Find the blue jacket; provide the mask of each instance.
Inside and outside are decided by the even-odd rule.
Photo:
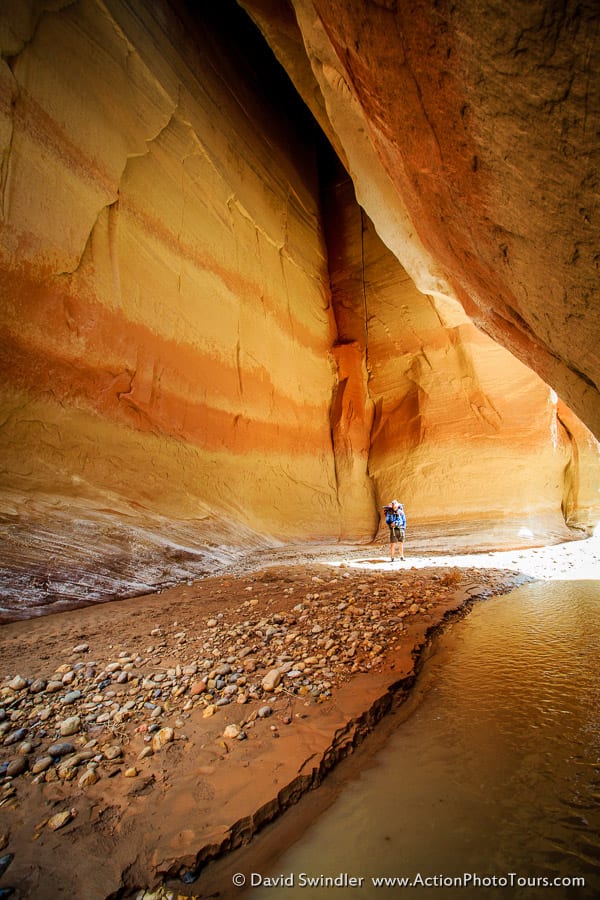
[[[386,522],[390,526],[394,526],[404,528],[406,528],[406,517],[404,512],[401,508],[394,510],[390,507],[384,507],[385,512]]]

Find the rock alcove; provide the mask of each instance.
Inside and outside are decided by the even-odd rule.
[[[598,88],[591,74],[598,59],[598,29],[591,4],[516,3],[509,21],[500,3],[424,3],[350,2],[246,0],[242,5],[132,0],[9,0],[0,11],[1,266],[1,499],[4,618],[153,590],[216,569],[241,553],[289,541],[369,541],[377,534],[381,502],[401,494],[416,532],[479,531],[541,542],[593,528],[598,514],[598,447],[599,411],[595,236]]]

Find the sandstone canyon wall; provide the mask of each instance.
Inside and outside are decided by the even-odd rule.
[[[338,348],[364,361],[366,379],[355,367],[355,393],[361,384],[366,411],[364,444],[368,445],[368,468],[376,498],[387,500],[400,493],[414,523],[446,532],[459,525],[476,535],[482,527],[503,521],[507,535],[543,534],[558,537],[565,534],[564,523],[592,528],[598,512],[599,461],[597,441],[538,376],[473,325],[458,305],[422,295],[355,202],[352,184],[344,172],[338,170],[338,178],[331,179],[325,207],[333,302],[338,326]]]
[[[473,320],[546,380],[595,433],[600,436],[600,376],[598,280],[598,184],[600,108],[600,27],[597,5],[593,0],[516,0],[509,5],[499,0],[417,0],[408,4],[397,0],[241,0],[264,34],[343,159],[353,179],[358,199],[381,236],[425,294],[458,299]]]
[[[112,556],[112,570],[139,551],[150,581],[161,580],[160,560],[198,554],[202,546],[258,546],[274,536],[328,536],[339,528],[329,418],[333,366],[328,355],[333,333],[324,245],[319,221],[316,157],[300,104],[281,97],[276,116],[256,84],[256,75],[222,40],[210,18],[190,33],[164,4],[83,1],[28,16],[21,1],[4,8],[3,89],[2,372],[3,513],[19,527],[12,543],[12,558],[23,556],[41,531],[41,546],[31,552],[43,581],[54,564],[38,551],[51,547],[68,569],[80,555],[84,572]],[[99,549],[97,560],[89,559],[88,541]]]
[[[39,609],[145,591],[205,572],[243,552],[289,540],[369,540],[379,527],[378,505],[401,491],[414,523],[484,520],[508,515],[540,517],[542,534],[558,533],[565,515],[572,524],[590,525],[597,511],[598,445],[566,406],[560,415],[548,387],[504,350],[478,332],[455,301],[424,296],[375,232],[313,122],[236,4],[207,4],[194,11],[184,3],[131,0],[77,0],[73,3],[12,0],[0,9],[1,276],[0,287],[2,606],[14,617],[26,601]]]

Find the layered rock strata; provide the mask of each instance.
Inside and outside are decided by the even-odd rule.
[[[60,580],[48,551],[75,583],[106,560],[114,572],[121,559],[137,559],[138,577],[125,578],[129,591],[170,580],[156,563],[157,552],[173,575],[169,554],[187,555],[192,575],[206,562],[199,548],[216,544],[245,549],[282,537],[331,535],[339,526],[329,420],[334,324],[329,304],[326,256],[319,216],[317,168],[310,127],[293,95],[265,98],[252,67],[234,48],[253,34],[228,35],[221,21],[188,22],[184,31],[168,4],[80,2],[26,16],[24,3],[3,6],[1,314],[3,515],[11,530],[5,564],[25,558],[41,584]]]
[[[268,0],[242,0],[347,165],[359,200],[383,239],[425,294],[457,298],[476,323],[538,373],[598,435],[600,431],[597,277],[598,211],[597,181],[600,92],[595,74],[600,54],[597,8],[593,2],[516,2],[507,16],[506,4],[479,0],[401,3],[390,0],[290,0],[290,4],[275,4]]]
[[[458,304],[421,294],[354,200],[353,186],[341,168],[328,193],[326,224],[340,350],[351,357],[359,346],[368,377],[356,372],[354,393],[363,385],[363,429],[368,432],[368,474],[380,503],[400,494],[412,519],[422,525],[453,522],[515,521],[514,535],[563,534],[565,518],[571,525],[590,526],[597,503],[599,445],[573,413],[567,412],[552,390],[528,368],[474,326]],[[353,429],[358,430],[354,403]]]
[[[289,540],[370,540],[378,529],[380,504],[401,491],[413,522],[482,520],[510,514],[539,517],[543,529],[559,521],[594,523],[599,448],[566,407],[560,414],[548,388],[506,352],[480,335],[442,283],[421,275],[412,256],[403,268],[381,218],[399,236],[395,191],[369,191],[325,92],[313,103],[385,245],[356,201],[352,184],[331,159],[317,128],[245,14],[233,1],[191,9],[175,0],[81,0],[40,4],[10,0],[0,10],[0,142],[1,148],[0,410],[3,597],[12,617],[25,601],[37,611],[143,592],[210,572],[244,552]],[[296,23],[289,32],[288,57],[296,61],[304,93],[311,82]],[[362,164],[377,171],[371,140]],[[269,13],[277,19],[285,10],[276,3]],[[342,10],[338,27],[349,27]]]

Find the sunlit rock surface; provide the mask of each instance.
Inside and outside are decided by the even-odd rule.
[[[30,17],[17,15],[26,4],[4,6],[3,117],[3,235],[1,248],[2,424],[4,519],[29,535],[42,568],[53,569],[48,531],[76,558],[80,522],[87,522],[87,546],[111,533],[116,548],[141,541],[144,528],[156,533],[141,556],[152,556],[162,542],[167,559],[183,527],[186,545],[232,544],[239,550],[293,535],[330,536],[339,530],[329,417],[334,321],[330,310],[326,255],[319,219],[316,157],[301,102],[281,96],[277,117],[261,95],[255,73],[225,44],[209,18],[196,32],[184,29],[160,4],[78,3]],[[19,540],[4,558],[5,565],[22,555]],[[5,22],[12,20],[20,29],[13,41]],[[97,568],[92,553],[83,568]]]
[[[326,233],[330,252],[330,265],[341,349],[354,356],[358,343],[366,360],[367,378],[358,371],[343,385],[353,398],[363,385],[364,430],[369,432],[368,470],[376,497],[388,500],[399,494],[414,521],[450,529],[450,523],[465,523],[516,522],[515,534],[566,536],[565,519],[572,525],[591,526],[598,506],[598,443],[580,421],[558,401],[556,395],[537,375],[480,331],[467,318],[459,304],[422,295],[354,201],[353,187],[344,172],[337,179],[330,184]],[[358,434],[357,411],[362,404],[353,402],[353,431]]]
[[[1,605],[8,617],[153,590],[212,571],[248,552],[290,540],[370,540],[379,529],[381,503],[401,493],[413,525],[451,521],[460,529],[468,522],[537,518],[537,541],[571,525],[593,525],[598,509],[598,445],[576,418],[527,368],[476,330],[460,306],[427,278],[407,274],[356,202],[353,187],[249,19],[234,3],[204,4],[192,14],[185,4],[126,0],[33,3],[11,0],[0,8],[1,269],[0,289]],[[390,222],[396,222],[394,192],[370,204],[339,133],[329,124],[325,130],[355,179],[365,207],[385,237],[376,215],[389,200]],[[309,58],[297,56],[299,28],[289,29],[290,51],[310,85]]]

